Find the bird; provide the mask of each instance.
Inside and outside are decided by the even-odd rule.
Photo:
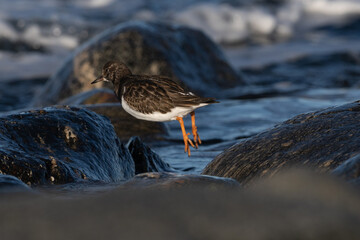
[[[198,148],[198,145],[202,143],[195,122],[195,109],[211,104],[218,103],[215,98],[207,97],[201,97],[187,90],[168,77],[159,75],[134,75],[131,71],[123,62],[115,61],[110,61],[105,63],[102,69],[102,74],[90,83],[93,84],[103,81],[108,82],[112,82],[115,94],[120,102],[124,110],[135,118],[150,121],[161,122],[177,120],[180,124],[186,153],[190,156],[190,145],[194,148]],[[193,141],[189,138],[190,133],[186,132],[183,119],[188,113],[191,116]]]

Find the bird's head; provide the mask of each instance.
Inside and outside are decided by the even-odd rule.
[[[103,67],[102,71],[102,75],[92,82],[90,84],[94,84],[102,81],[111,82],[115,85],[117,83],[121,81],[121,79],[128,75],[132,74],[130,70],[124,63],[120,62],[112,61],[108,61]]]

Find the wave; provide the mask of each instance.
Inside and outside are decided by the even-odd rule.
[[[176,22],[197,28],[202,30],[212,37],[215,41],[219,42],[228,43],[239,42],[251,39],[259,39],[265,40],[289,38],[320,26],[335,24],[335,25],[344,24],[350,19],[356,17],[360,17],[360,1],[344,0],[289,0],[274,8],[267,5],[260,4],[244,5],[237,7],[225,3],[221,4],[205,3],[194,6],[175,14],[173,18]]]
[[[134,0],[91,0],[87,1],[81,0],[68,1],[60,0],[2,0],[0,11],[0,60],[3,65],[22,66],[26,63],[33,69],[41,68],[42,62],[46,62],[50,59],[61,59],[82,42],[95,34],[112,25],[129,20],[147,20],[168,22],[185,25],[202,30],[218,43],[233,44],[248,44],[256,43],[256,46],[270,43],[288,41],[305,37],[316,32],[334,33],[340,36],[354,36],[358,37],[360,14],[360,1],[356,0],[281,0],[275,1],[259,0]],[[19,77],[18,74],[7,74],[2,74],[2,79],[7,78]],[[37,74],[43,74],[43,71],[33,70]],[[31,70],[25,75],[32,76]]]
[[[273,41],[300,35],[307,31],[320,26],[345,24],[347,20],[356,17],[360,18],[360,1],[356,0],[292,0],[276,1],[280,4],[264,4],[268,1],[260,0],[247,1],[241,0],[225,1],[217,0],[198,1],[192,0],[180,0],[174,1],[160,0],[156,1],[136,0],[131,1],[119,0],[92,0],[88,1],[76,0],[72,1],[50,0],[40,0],[38,5],[32,0],[21,0],[17,1],[5,0],[6,4],[0,10],[0,38],[5,38],[13,40],[19,40],[45,46],[49,48],[60,46],[66,49],[71,49],[77,46],[82,38],[91,36],[91,33],[83,33],[90,28],[102,29],[104,26],[127,20],[139,20],[170,21],[177,24],[182,24],[203,30],[218,43],[234,43],[248,40]],[[21,3],[22,8],[16,7]]]

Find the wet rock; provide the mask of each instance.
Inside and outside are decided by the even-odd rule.
[[[345,161],[332,171],[332,173],[342,178],[347,181],[352,183],[358,186],[360,186],[360,155],[357,155]]]
[[[134,175],[134,164],[128,151],[119,141],[110,122],[103,117],[85,109],[73,108],[64,109],[56,108],[48,108],[24,112],[0,117],[0,169],[3,174],[13,175],[29,185],[50,184],[60,184],[85,180],[110,182],[128,179]]]
[[[169,134],[166,127],[162,122],[153,122],[136,119],[122,109],[121,104],[112,90],[104,88],[99,89],[95,89],[81,93],[61,101],[60,104],[75,106],[73,105],[81,105],[81,107],[86,108],[110,119],[118,136],[122,141],[126,141],[133,136],[139,136],[144,139],[148,140],[159,139]]]
[[[222,96],[220,89],[227,89],[244,83],[227,62],[221,50],[202,32],[185,27],[168,25],[157,23],[135,22],[128,22],[116,26],[91,39],[78,48],[74,53],[49,81],[32,103],[36,105],[47,105],[56,103],[65,98],[90,89],[103,86],[101,84],[91,85],[90,83],[99,75],[104,64],[110,60],[117,60],[122,61],[128,65],[134,74],[158,74],[172,77],[198,94],[217,97]],[[111,86],[107,83],[106,88]]]
[[[299,115],[277,126],[272,129],[257,135],[248,140],[235,145],[226,150],[215,158],[212,162],[205,167],[203,174],[233,178],[243,184],[247,184],[257,178],[271,175],[283,169],[293,166],[307,166],[322,172],[329,172],[359,152],[360,144],[358,140],[360,137],[360,101],[326,109],[311,113]]]
[[[138,174],[148,172],[174,172],[175,170],[167,163],[162,160],[159,155],[154,152],[146,145],[141,141],[139,137],[133,137],[128,141],[127,145],[126,145],[132,157],[135,164],[135,174]]]
[[[115,94],[113,90],[108,89],[104,88],[99,88],[101,89],[95,89],[77,94],[61,101],[60,101],[59,105],[72,105],[70,106],[79,105],[95,104],[108,103],[118,103],[119,101]]]
[[[105,236],[110,239],[143,239],[173,239],[184,239],[231,240],[235,239],[254,240],[266,240],[273,239],[286,240],[290,239],[313,240],[344,239],[358,239],[360,232],[360,198],[358,192],[340,181],[335,181],[319,174],[297,174],[292,172],[264,180],[248,188],[208,188],[200,186],[196,188],[184,187],[169,190],[159,189],[120,188],[95,196],[69,197],[65,198],[42,196],[37,197],[20,195],[16,197],[4,195],[0,199],[0,219],[1,223],[0,234],[3,239],[22,239],[25,235],[27,239],[76,239],[80,236],[85,239],[101,239]]]
[[[133,136],[140,136],[142,139],[147,140],[161,139],[168,134],[167,128],[163,123],[146,121],[137,119],[133,117],[124,110],[121,107],[120,103],[108,103],[106,104],[87,105],[83,107],[109,118],[114,127],[116,133],[119,138],[123,141],[127,140]]]
[[[17,178],[13,176],[0,174],[0,193],[5,192],[14,192],[25,191],[29,191],[30,189],[27,185]]]
[[[197,175],[186,175],[174,173],[164,172],[154,172],[152,173],[143,173],[137,175],[122,186],[126,188],[131,187],[151,188],[168,189],[190,187],[199,187],[212,189],[223,188],[235,188],[240,186],[238,182],[232,179],[228,178],[224,178],[211,176]]]

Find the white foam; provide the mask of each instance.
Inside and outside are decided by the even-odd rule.
[[[124,19],[159,20],[172,20],[176,23],[188,25],[202,30],[218,42],[235,42],[261,36],[265,38],[270,36],[289,37],[297,33],[298,29],[304,30],[324,24],[337,22],[352,15],[360,14],[360,0],[288,0],[272,8],[267,6],[254,3],[235,7],[228,4],[219,4],[220,0],[201,1],[198,5],[196,1],[184,1],[180,0],[172,1],[159,0],[154,3],[150,3],[145,0],[134,0],[130,1],[122,0],[75,0],[64,3],[58,0],[39,0],[34,8],[34,0],[10,0],[4,0],[0,13],[0,19],[21,19],[25,21],[32,19],[42,19],[50,22],[57,21],[68,24],[73,22],[77,25],[82,24],[86,27],[90,23],[82,15],[91,15],[90,11],[98,10],[98,12],[110,17]],[[53,36],[46,36],[31,26],[25,32],[27,37],[34,41],[50,46],[59,45],[66,48],[71,49],[77,46],[79,36],[63,36],[60,29],[54,29]],[[9,38],[20,38],[11,26],[0,20],[0,36],[5,35]],[[64,37],[59,39],[56,37]]]
[[[276,18],[264,10],[262,9],[255,9],[248,14],[247,19],[249,25],[249,29],[255,34],[268,35],[272,33],[275,29],[276,25]]]
[[[39,26],[35,25],[30,25],[21,36],[24,40],[32,43],[42,45],[51,48],[53,48],[53,50],[57,50],[57,49],[62,47],[67,49],[71,49],[75,48],[78,44],[78,40],[74,37],[64,35],[54,36],[44,36],[41,32],[41,30]]]
[[[1,29],[0,33],[0,37],[6,38],[12,40],[16,40],[17,38],[17,34],[15,30],[8,24],[2,21],[0,21],[0,29]]]
[[[179,13],[175,15],[176,21],[181,23],[187,25],[203,30],[217,42],[229,42],[240,41],[248,38],[251,36],[266,36],[272,34],[276,30],[277,24],[277,20],[276,16],[272,14],[264,8],[251,8],[245,9],[235,8],[227,4],[216,5],[214,4],[201,4]]]
[[[332,24],[337,23],[351,16],[360,14],[360,1],[350,0],[290,0],[284,4],[271,10],[259,5],[246,6],[237,8],[226,4],[202,3],[179,12],[175,13],[174,18],[176,22],[197,28],[202,30],[212,37],[216,42],[229,42],[240,41],[253,37],[274,35],[280,37],[288,37],[293,35],[299,29],[304,30],[309,29],[326,24]]]
[[[242,39],[248,36],[248,28],[246,23],[245,14],[242,10],[233,9],[233,8],[225,4],[219,6],[212,4],[202,4],[197,6],[193,7],[179,13],[175,14],[175,20],[180,23],[200,29],[201,29],[210,36],[216,41],[235,41],[239,39]]]
[[[338,16],[355,14],[359,14],[360,12],[360,2],[357,0],[337,0],[333,1],[329,0],[298,0],[294,2],[299,2],[303,4],[305,12],[315,14],[320,14]]]
[[[105,7],[108,6],[114,2],[114,0],[78,0],[74,1],[74,5],[75,4],[82,7],[93,8]]]

